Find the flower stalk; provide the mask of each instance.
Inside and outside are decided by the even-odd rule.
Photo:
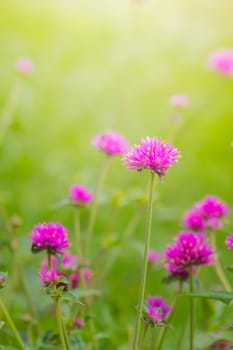
[[[189,346],[189,350],[193,350],[193,340],[194,322],[194,301],[192,296],[190,296],[189,304],[190,322],[190,331]],[[192,293],[193,291],[193,272],[192,265],[190,265],[189,270],[189,293]]]
[[[153,193],[153,192],[155,180],[155,173],[151,172],[149,189],[148,202],[147,212],[146,227],[146,235],[144,251],[143,266],[140,285],[139,294],[138,312],[137,315],[136,326],[133,341],[133,345],[132,349],[137,350],[138,348],[139,337],[140,331],[140,324],[142,316],[143,308],[144,296],[145,292],[146,280],[148,264],[148,255],[150,244],[150,243],[152,216]]]

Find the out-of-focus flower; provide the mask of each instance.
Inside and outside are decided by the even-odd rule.
[[[86,283],[87,285],[90,280],[91,276],[91,271],[90,269],[86,267],[87,268],[83,268],[82,271],[82,276],[85,283],[85,285]]]
[[[228,341],[220,340],[214,342],[208,347],[211,349],[226,349],[233,348],[233,343]]]
[[[66,228],[59,223],[49,222],[51,223],[45,223],[36,225],[30,234],[31,244],[32,242],[32,251],[35,253],[39,252],[43,250],[47,250],[51,254],[62,253],[63,250],[69,247],[69,242],[67,236],[68,234]]]
[[[7,284],[8,274],[7,272],[0,272],[0,288],[2,288],[6,287]]]
[[[70,199],[72,204],[77,205],[87,205],[93,199],[93,195],[86,187],[78,185],[75,184],[70,187],[69,192]]]
[[[94,138],[92,144],[98,149],[106,153],[106,154],[111,156],[116,155],[121,155],[127,152],[129,148],[128,142],[125,140],[123,136],[116,132],[112,131],[106,131],[105,133],[99,134]]]
[[[184,226],[195,231],[201,232],[205,231],[206,228],[204,219],[202,215],[197,211],[198,210],[192,209],[186,213],[183,219],[183,222]]]
[[[233,251],[233,234],[232,234],[228,236],[227,236],[225,241],[226,245],[228,248],[228,249]]]
[[[162,324],[169,312],[170,312],[171,308],[166,302],[164,298],[156,296],[152,296],[147,299],[146,304],[147,304],[145,312],[146,312],[145,318],[144,318],[146,322],[149,322],[155,324]]]
[[[34,70],[34,64],[31,58],[27,57],[21,57],[16,60],[15,68],[17,72],[25,74],[29,74],[33,72]]]
[[[188,100],[187,96],[186,96],[182,94],[177,94],[170,97],[170,103],[173,107],[177,107],[179,108],[186,107],[188,104]]]
[[[54,266],[50,269],[49,270],[47,265],[43,265],[39,272],[40,281],[44,286],[48,286],[53,282],[58,282],[60,276],[61,276],[59,272],[58,272]]]
[[[67,252],[64,252],[63,255],[63,257],[61,261],[61,264],[64,269],[75,271],[77,269],[78,265],[78,257]]]
[[[83,318],[76,318],[75,320],[74,318],[74,323],[75,327],[80,328],[82,328],[85,324],[85,322]]]
[[[127,168],[131,170],[135,170],[139,171],[144,169],[148,169],[152,172],[157,173],[160,177],[166,174],[168,170],[173,164],[177,162],[180,154],[180,152],[170,144],[162,141],[156,138],[157,137],[151,138],[147,137],[146,139],[142,139],[140,144],[133,146],[124,156],[124,162]]]
[[[214,261],[213,256],[214,252],[212,248],[208,244],[204,235],[205,234],[186,231],[181,231],[178,235],[175,240],[174,244],[167,247],[164,252],[164,258],[165,266],[168,271],[179,272],[185,270],[190,266],[197,265],[208,265]]]
[[[195,205],[195,208],[200,212],[203,217],[207,219],[216,218],[221,218],[228,215],[229,213],[229,207],[221,200],[217,197],[209,195],[207,195],[199,202]]]
[[[153,263],[155,263],[159,261],[159,253],[157,251],[153,250],[150,249],[148,253],[148,262]]]
[[[233,74],[233,49],[220,49],[210,54],[207,60],[207,66],[212,70],[216,71],[221,74],[227,76],[232,76]]]

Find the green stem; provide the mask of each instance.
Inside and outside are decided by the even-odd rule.
[[[232,289],[230,284],[226,276],[225,275],[220,262],[217,251],[216,238],[215,234],[212,232],[210,232],[210,239],[213,250],[214,248],[215,254],[215,261],[214,265],[215,267],[216,273],[223,286],[227,292],[232,292]]]
[[[13,321],[10,316],[7,309],[4,304],[0,297],[0,308],[1,308],[6,319],[14,335],[20,349],[25,350],[25,346],[19,334]]]
[[[48,251],[47,255],[48,263],[48,270],[50,270],[51,272],[52,266],[52,262],[51,255]]]
[[[66,346],[67,349],[69,349],[69,341],[67,332],[63,318],[61,318],[62,322],[63,333]]]
[[[85,255],[88,256],[89,254],[90,244],[92,239],[93,229],[96,217],[99,199],[106,176],[109,168],[111,157],[107,156],[101,172],[99,180],[97,186],[94,198],[92,202],[88,224],[87,229],[86,238],[85,251]]]
[[[144,330],[142,335],[141,342],[139,348],[139,350],[143,350],[143,347],[147,332],[149,324],[150,323],[145,323]]]
[[[150,243],[151,230],[152,216],[153,192],[155,179],[155,173],[152,172],[151,175],[150,180],[149,193],[147,210],[146,229],[146,234],[144,252],[143,266],[140,284],[139,291],[139,298],[138,309],[137,318],[134,336],[133,341],[133,345],[132,349],[136,350],[138,349],[138,345],[140,330],[140,324],[142,316],[143,308],[144,297],[145,291],[146,281],[148,262],[148,255]]]
[[[169,316],[167,320],[168,322],[172,322],[171,321],[174,315],[175,310],[177,306],[179,296],[182,291],[182,286],[183,286],[182,282],[183,281],[179,282],[179,289],[176,295],[170,312]],[[169,328],[170,327],[163,327],[159,341],[159,343],[157,347],[156,346],[156,350],[161,350],[163,345],[166,334]]]
[[[62,347],[63,350],[69,350],[69,346],[68,348],[67,346],[64,335],[63,322],[61,312],[60,302],[59,297],[55,297],[55,303],[56,315],[58,327],[59,334]]]
[[[74,208],[74,222],[75,236],[76,250],[78,257],[79,255],[80,261],[82,261],[83,255],[82,242],[80,226],[80,213],[79,208],[80,207],[76,206]]]
[[[189,314],[190,320],[190,336],[189,341],[190,339],[189,346],[189,350],[193,350],[193,339],[194,321],[194,302],[193,297],[190,297],[189,304],[190,302],[189,308],[190,316]],[[190,266],[189,269],[189,293],[192,293],[193,291],[193,273],[192,266]]]

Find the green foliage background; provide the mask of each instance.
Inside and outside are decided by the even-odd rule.
[[[51,1],[8,0],[0,4],[0,38],[1,46],[0,69],[1,82],[0,97],[0,107],[3,112],[16,79],[20,79],[20,96],[11,127],[5,137],[0,149],[0,188],[1,200],[5,205],[10,215],[16,213],[24,219],[20,235],[20,249],[22,260],[27,264],[36,261],[37,265],[24,268],[28,281],[35,280],[35,296],[41,298],[36,272],[40,259],[31,255],[27,236],[34,224],[48,220],[59,220],[72,230],[72,211],[68,208],[51,210],[55,203],[66,197],[69,186],[74,182],[89,186],[94,192],[104,156],[92,147],[91,142],[96,133],[111,129],[121,132],[131,144],[136,143],[144,136],[158,136],[166,139],[170,130],[172,109],[169,103],[170,96],[177,93],[183,93],[189,97],[189,105],[183,112],[183,121],[174,142],[175,146],[181,150],[182,158],[157,187],[153,227],[152,246],[161,251],[178,231],[183,212],[206,194],[213,194],[223,198],[232,208],[233,204],[232,176],[233,172],[232,162],[233,148],[229,145],[233,139],[233,107],[232,103],[233,81],[208,70],[205,62],[209,53],[219,48],[232,47],[233,30],[232,19],[233,3],[229,1],[198,0],[192,3],[184,0],[144,2],[103,0]],[[133,239],[123,244],[122,254],[104,284],[102,297],[96,306],[99,328],[112,333],[111,350],[128,340],[124,330],[134,322],[137,294],[135,290],[139,280],[144,224],[143,218]],[[130,203],[116,209],[105,204],[116,191],[126,197],[131,190],[139,189],[144,193],[147,187],[148,172],[137,173],[126,170],[120,159],[114,159],[107,181],[104,195],[105,201],[99,211],[93,250],[107,240],[121,240],[125,227],[135,213],[136,204]],[[160,284],[164,271],[151,271],[148,294],[163,294],[172,299],[173,290]],[[19,77],[14,70],[15,60],[21,56],[31,56],[35,64],[35,72],[28,77]],[[224,247],[224,236],[232,230],[231,217],[218,237],[224,265],[229,264],[232,256]],[[3,250],[0,259],[1,269],[7,269],[8,253]],[[207,272],[203,271],[204,280],[217,281],[210,267]],[[105,222],[116,213],[114,231]],[[16,310],[24,310],[22,300],[15,299]],[[6,234],[2,224],[0,233],[4,240]],[[82,215],[85,222],[87,211]]]

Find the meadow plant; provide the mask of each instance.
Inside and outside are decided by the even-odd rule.
[[[220,74],[226,76],[232,76],[233,74],[233,50],[230,48],[226,48],[222,49],[219,49],[212,53],[211,53],[207,59],[207,64],[208,68],[219,73]]]

